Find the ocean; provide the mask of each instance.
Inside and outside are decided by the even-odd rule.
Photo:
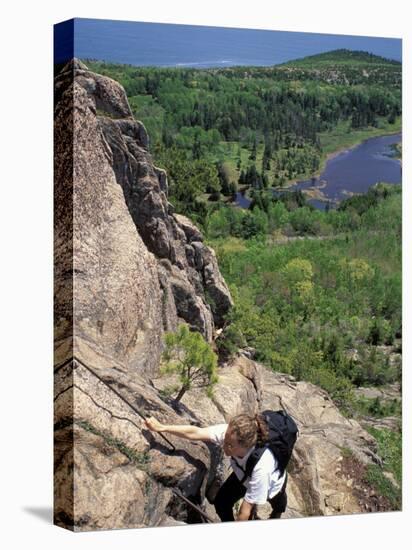
[[[402,59],[402,39],[392,38],[308,33],[284,31],[244,29],[123,21],[74,18],[74,45],[67,45],[72,32],[60,33],[67,37],[56,41],[55,49],[55,62],[66,61],[74,51],[74,57],[108,61],[138,66],[185,67],[203,68],[237,66],[269,66],[331,50],[343,48],[354,50],[361,50],[398,61]]]

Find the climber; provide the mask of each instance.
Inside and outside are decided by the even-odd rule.
[[[224,454],[229,456],[233,471],[220,488],[214,501],[216,512],[222,521],[234,521],[233,507],[235,503],[243,497],[236,521],[252,519],[256,510],[256,505],[263,504],[268,500],[272,508],[271,518],[280,518],[286,508],[287,500],[286,490],[287,478],[287,471],[279,469],[277,461],[270,450],[266,448],[254,467],[250,477],[245,478],[245,469],[248,458],[257,446],[268,440],[268,427],[262,415],[251,416],[246,414],[239,414],[231,419],[228,424],[219,424],[201,428],[190,425],[166,425],[151,417],[145,420],[146,427],[155,432],[166,432],[190,440],[196,440],[213,442],[223,447]]]

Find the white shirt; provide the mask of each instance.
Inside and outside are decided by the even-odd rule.
[[[243,499],[252,504],[263,504],[269,499],[274,497],[281,489],[285,480],[286,474],[286,470],[282,475],[278,468],[278,463],[270,450],[266,449],[253,470],[251,477],[247,478],[243,484],[247,490]],[[239,480],[243,480],[245,467],[248,458],[255,448],[254,445],[244,457],[234,459],[231,457],[230,462],[236,476]],[[228,424],[213,425],[208,427],[211,441],[223,447],[224,439]]]

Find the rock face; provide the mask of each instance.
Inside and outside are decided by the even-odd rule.
[[[160,348],[161,334],[158,327],[161,316],[162,291],[158,280],[156,259],[146,248],[131,219],[120,188],[110,165],[110,152],[102,136],[92,103],[85,89],[71,78],[72,71],[69,67],[60,77],[60,97],[55,114],[55,206],[55,277],[56,283],[55,306],[55,339],[58,344],[68,338],[85,340],[114,358],[120,358],[137,372],[149,372],[155,368],[157,358],[153,351]],[[72,153],[71,170],[67,169],[63,159]],[[72,210],[67,215],[66,208]]]
[[[158,368],[162,330],[175,330],[179,321],[184,320],[210,342],[232,304],[232,299],[218,268],[214,252],[204,244],[200,231],[186,217],[171,214],[167,198],[168,186],[165,172],[153,166],[148,149],[148,138],[143,125],[133,119],[124,90],[117,82],[91,72],[77,60],[69,64],[57,75],[55,85],[55,236],[56,292],[55,296],[56,340],[60,341],[75,336],[95,343],[108,354],[127,363],[135,372],[151,374]]]
[[[151,434],[143,425],[143,420],[131,407],[136,407],[147,415],[153,415],[168,423],[179,423],[180,419],[176,413],[162,402],[157,393],[143,378],[135,374],[132,379],[121,364],[96,353],[93,348],[85,345],[75,353],[82,359],[75,359],[59,369],[55,390],[55,504],[54,511],[56,524],[77,531],[132,527],[155,526],[166,521],[174,499],[170,487],[175,486],[188,495],[197,495],[205,492],[206,472],[210,467],[210,455],[205,444],[179,440],[172,436],[167,439],[178,449],[172,453],[172,447],[159,436]],[[85,365],[98,364],[99,368],[91,369]],[[181,516],[187,521],[187,511]]]
[[[219,270],[214,252],[204,244],[201,232],[190,220],[173,212],[168,200],[167,173],[153,166],[143,125],[133,119],[123,87],[111,79],[93,73],[74,59],[55,78],[55,380],[54,384],[55,442],[55,524],[76,531],[168,525],[200,522],[202,518],[173,493],[173,487],[206,509],[207,513],[216,519],[211,502],[229,470],[221,450],[209,444],[154,434],[144,428],[143,418],[151,415],[168,424],[194,423],[201,426],[228,421],[236,413],[284,407],[297,419],[301,432],[291,464],[287,517],[357,512],[361,510],[348,478],[341,471],[342,449],[348,449],[364,464],[375,460],[374,441],[358,424],[342,417],[325,392],[313,386],[270,371],[243,355],[222,366],[212,401],[199,391],[189,390],[182,399],[183,411],[179,415],[160,391],[168,382],[157,377],[164,332],[185,321],[211,343],[233,301]],[[259,512],[261,518],[268,516],[264,506]]]

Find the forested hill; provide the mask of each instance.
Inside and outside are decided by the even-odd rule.
[[[279,65],[280,66],[306,66],[313,67],[332,64],[346,64],[350,63],[351,65],[358,64],[391,65],[401,67],[401,63],[399,61],[393,60],[372,54],[368,52],[362,51],[343,49],[339,49],[330,51],[306,57],[288,61]]]
[[[387,85],[392,88],[401,89],[402,66],[401,62],[389,59],[363,51],[355,51],[344,49],[339,49],[286,62],[272,67],[260,68],[247,68],[248,74],[256,77],[258,74],[291,81],[306,80],[312,80],[334,84],[355,85],[363,84],[380,85]],[[238,67],[218,70],[222,73],[231,71],[235,74],[241,74],[243,68]]]

